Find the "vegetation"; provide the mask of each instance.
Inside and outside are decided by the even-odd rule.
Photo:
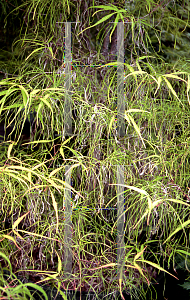
[[[190,87],[189,44],[189,3],[185,1],[101,1],[65,1],[56,0],[50,1],[37,0],[15,1],[2,1],[4,15],[11,25],[13,16],[18,16],[22,26],[10,49],[2,49],[0,68],[3,77],[0,83],[0,111],[1,121],[9,131],[9,135],[1,144],[0,158],[1,226],[0,231],[1,239],[0,250],[2,268],[8,268],[12,273],[24,276],[28,280],[51,284],[58,289],[100,292],[104,291],[108,294],[119,291],[123,298],[124,290],[133,297],[147,299],[143,283],[153,284],[160,271],[168,272],[166,265],[176,267],[175,257],[182,255],[184,260],[188,261],[189,252],[190,160],[190,108],[189,91]],[[72,88],[71,93],[73,125],[71,136],[66,136],[64,126],[66,117],[64,104],[66,92],[64,73],[66,73],[64,50],[65,27],[63,22],[72,22]],[[125,198],[125,269],[119,281],[117,271],[117,221],[118,190],[118,172],[120,166],[124,166],[124,183],[122,192]],[[125,52],[124,77],[125,113],[119,117],[117,113],[117,23],[124,21],[124,46]],[[66,195],[68,190],[72,192],[72,277],[64,277],[65,247],[64,233],[66,229]],[[18,292],[26,299],[27,287],[33,283],[26,282],[12,287],[10,281],[1,277],[0,295],[16,299]],[[117,118],[125,118],[125,136],[118,136]],[[30,138],[23,136],[23,129],[28,119],[31,126]]]

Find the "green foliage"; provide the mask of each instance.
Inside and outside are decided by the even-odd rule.
[[[163,270],[162,261],[175,264],[175,253],[187,254],[189,250],[187,233],[189,229],[189,159],[190,155],[189,138],[190,126],[189,107],[190,72],[188,58],[189,32],[189,6],[188,2],[130,1],[109,2],[103,0],[100,6],[98,1],[59,1],[29,0],[18,3],[14,2],[15,8],[12,12],[14,18],[20,10],[24,14],[20,34],[13,44],[12,52],[1,54],[1,69],[4,77],[0,82],[0,116],[8,128],[11,124],[17,132],[17,140],[4,142],[0,157],[1,224],[0,230],[2,242],[1,249],[5,249],[14,266],[18,264],[27,272],[27,267],[32,265],[33,271],[39,267],[39,260],[34,258],[36,250],[39,254],[40,265],[43,270],[43,281],[53,281],[68,286],[74,282],[63,279],[64,241],[63,232],[65,228],[65,195],[67,190],[72,190],[74,212],[73,217],[73,258],[76,270],[75,274],[76,286],[86,285],[90,278],[102,280],[101,290],[106,282],[108,290],[118,289],[118,283],[114,273],[117,263],[115,256],[117,228],[118,220],[111,220],[103,215],[102,208],[117,208],[119,187],[117,182],[118,166],[125,165],[123,190],[119,193],[125,195],[125,263],[128,268],[119,282],[120,293],[144,282],[152,282],[153,272],[144,272],[149,266],[157,272]],[[117,62],[107,57],[111,54],[116,54],[114,48],[116,27],[119,20],[124,22],[125,51],[124,76],[125,112],[123,116],[125,120],[125,135],[121,139],[117,133]],[[63,22],[79,22],[72,30],[73,44],[72,103],[76,112],[72,137],[66,137],[64,133],[65,111],[64,102],[66,101],[64,40],[65,34]],[[28,143],[23,143],[21,134],[26,118],[35,110],[36,114],[35,123],[35,130]],[[67,174],[72,173],[73,185],[64,177],[65,165],[71,166]],[[84,64],[96,65],[98,61],[100,66],[90,68]],[[7,4],[2,8],[6,15],[8,8]],[[92,289],[100,283],[93,282]],[[9,229],[5,225],[5,219],[9,224]],[[74,63],[83,65],[75,68]],[[88,275],[81,272],[88,269]],[[38,147],[38,151],[34,151],[34,146]]]

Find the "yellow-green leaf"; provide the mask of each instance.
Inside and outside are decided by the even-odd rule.
[[[3,234],[2,236],[1,234],[1,236],[10,240],[13,242],[15,243],[13,244],[15,244],[17,248],[21,250],[21,249],[17,244],[14,238],[8,235]]]
[[[108,137],[110,132],[110,131],[112,127],[112,125],[115,120],[115,114],[111,119],[108,130]]]
[[[24,217],[30,213],[30,211],[29,211],[23,215],[16,220],[13,225],[12,227],[13,231],[23,219]]]
[[[115,12],[108,15],[105,16],[96,23],[93,25],[88,27],[80,32],[78,35],[85,31],[86,30],[95,26],[105,21],[111,17],[111,16],[115,14],[115,13]],[[99,11],[95,12],[94,14],[98,12]]]
[[[24,60],[28,60],[28,58],[34,54],[34,53],[43,49],[45,48],[43,47],[36,49],[34,51],[33,50],[31,54],[30,52],[30,55]]]
[[[160,87],[161,81],[162,81],[162,77],[160,75],[158,78],[157,84],[158,82],[158,86],[154,94],[155,96],[157,92]]]
[[[138,260],[144,263],[146,263],[160,270],[161,271],[165,272],[172,276],[178,280],[178,278],[167,271],[158,265],[152,262],[145,260]]]
[[[184,229],[184,227],[188,225],[189,223],[190,225],[190,220],[187,220],[187,221],[183,223],[179,226],[177,228],[173,233],[169,235],[169,237],[165,240],[163,244],[165,244],[168,239],[169,239],[175,234],[182,229]]]
[[[58,273],[60,273],[62,269],[62,262],[60,257],[55,248],[56,255],[57,253],[58,261]]]
[[[14,142],[10,144],[8,148],[7,155],[8,158],[10,158],[10,156],[12,149],[14,145],[15,144],[17,143]]]
[[[1,256],[8,262],[9,268],[12,274],[12,267],[10,261],[3,252],[0,252],[0,256]],[[7,235],[2,235],[5,237],[9,238],[9,236]]]
[[[141,135],[140,130],[132,117],[133,116],[128,115],[128,117],[133,125],[135,129],[135,130],[139,136],[142,142],[144,147],[146,148],[145,144]],[[126,115],[125,113],[125,117],[126,119]]]
[[[23,99],[23,103],[25,107],[27,104],[27,102],[29,98],[28,92],[27,91],[23,86],[19,85],[19,87],[20,87]]]
[[[116,263],[110,263],[96,268],[90,269],[88,270],[95,270],[109,267],[112,267],[116,265]]]

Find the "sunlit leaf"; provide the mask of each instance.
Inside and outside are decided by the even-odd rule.
[[[109,267],[113,267],[117,265],[116,263],[110,263],[96,268],[90,269],[88,270],[95,270]]]
[[[4,234],[2,235],[1,236],[1,237],[6,238],[13,242],[20,251],[21,249],[17,244],[14,238],[11,236]]]
[[[165,240],[163,244],[165,244],[167,240],[168,240],[175,234],[179,231],[183,229],[188,225],[190,224],[190,220],[187,220],[187,221],[178,226],[176,230],[169,235],[169,237]]]
[[[172,276],[178,280],[178,278],[164,269],[158,265],[152,262],[145,260],[138,260],[144,263],[146,263],[160,270],[161,271],[165,272]]]
[[[115,119],[115,114],[111,119],[110,124],[109,122],[108,135],[109,136],[111,128],[112,128],[112,124],[114,123]]]
[[[23,103],[25,107],[26,106],[28,101],[29,97],[27,90],[21,85],[18,86],[20,87],[23,99]]]
[[[31,52],[29,56],[28,54],[28,57],[24,60],[29,60],[27,59],[35,53],[45,48],[43,47],[40,48],[38,48],[33,51],[32,50],[32,54]]]
[[[13,225],[12,227],[13,231],[18,225],[25,217],[27,215],[31,212],[29,211],[23,215],[16,220]]]
[[[58,273],[60,273],[62,269],[62,262],[60,257],[55,248],[56,255],[57,253],[58,261]]]
[[[95,26],[99,24],[100,24],[108,19],[113,15],[116,13],[111,13],[113,14],[110,14],[106,16],[103,17],[103,18],[93,25],[88,27],[81,31],[78,35],[80,34],[86,30]]]
[[[10,158],[10,156],[12,149],[14,145],[15,144],[17,143],[13,142],[9,145],[7,153],[7,157]]]
[[[155,96],[157,92],[160,87],[161,81],[162,81],[162,77],[160,76],[159,75],[158,79],[157,83],[158,81],[158,86],[154,94]]]
[[[130,119],[130,120],[133,125],[135,129],[135,130],[139,136],[142,142],[144,147],[146,148],[145,144],[141,135],[139,127],[137,125],[132,117],[133,116],[131,116],[125,112],[125,117],[126,119]]]

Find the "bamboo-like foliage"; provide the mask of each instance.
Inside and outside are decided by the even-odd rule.
[[[19,37],[13,45],[13,65],[3,64],[13,75],[5,76],[0,82],[0,113],[1,121],[16,134],[16,140],[12,138],[12,132],[1,146],[0,182],[1,202],[1,253],[4,248],[3,259],[13,266],[13,271],[22,270],[39,270],[41,281],[58,283],[58,291],[62,285],[65,289],[90,288],[96,293],[107,289],[107,293],[117,290],[122,294],[125,290],[138,293],[144,282],[153,282],[159,271],[169,272],[163,268],[162,261],[175,265],[176,254],[182,253],[187,256],[189,252],[189,238],[186,233],[189,226],[190,187],[189,182],[189,106],[189,86],[190,70],[182,51],[173,50],[174,55],[170,57],[166,48],[163,57],[153,51],[155,43],[162,46],[163,35],[171,37],[176,46],[188,28],[189,8],[182,5],[155,1],[116,2],[98,1],[55,1],[28,0],[15,9],[24,9],[23,27]],[[72,104],[74,109],[73,122],[73,136],[65,138],[64,133],[64,75],[65,71],[64,42],[65,33],[63,22],[80,22],[73,25],[73,43]],[[116,252],[117,220],[111,209],[117,206],[117,165],[124,165],[125,223],[125,270],[123,281],[118,282],[115,276],[116,266]],[[125,61],[124,65],[125,79],[125,135],[122,139],[117,136],[117,101],[116,50],[114,46],[116,35],[116,26],[119,21],[125,22]],[[64,206],[65,189],[72,189],[73,227],[72,245],[74,280],[65,280],[62,264],[64,260]],[[32,113],[33,125],[30,140],[23,141],[22,131],[26,120]],[[64,172],[67,164],[72,172],[72,185],[65,182]],[[184,19],[180,18],[182,9],[187,10]],[[5,220],[9,220],[11,227],[4,226]],[[86,64],[100,64],[97,66],[81,66]],[[39,259],[34,259],[36,250],[39,254]],[[170,63],[165,63],[164,58],[170,59]],[[14,289],[10,290],[10,296],[14,295]],[[81,63],[75,68],[74,63]],[[5,258],[10,257],[10,262]]]

